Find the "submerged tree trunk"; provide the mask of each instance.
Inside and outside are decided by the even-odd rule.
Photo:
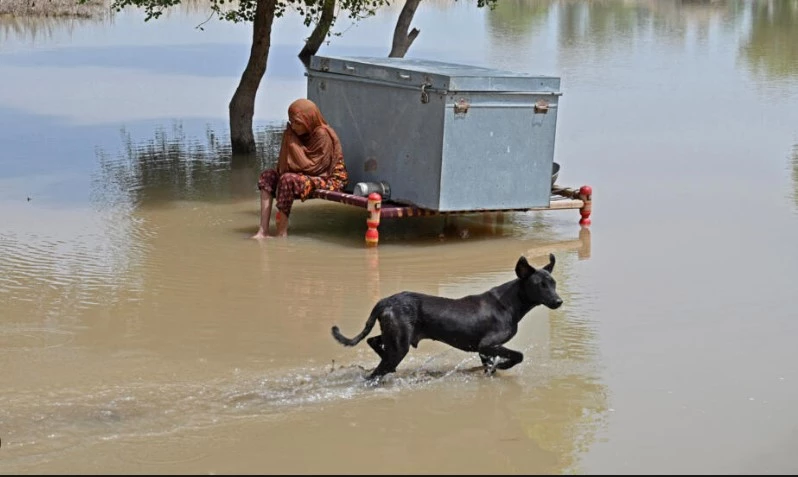
[[[309,66],[311,56],[315,55],[321,46],[330,29],[334,19],[336,0],[324,0],[322,11],[319,21],[298,56],[306,68]]]
[[[261,81],[266,71],[268,56],[270,48],[271,33],[277,0],[257,0],[255,15],[253,23],[253,39],[250,56],[241,78],[240,82],[229,104],[229,114],[232,154],[250,154],[255,152],[256,148],[252,124],[253,120],[256,95]]]
[[[408,32],[417,8],[422,0],[406,0],[403,8],[398,18],[394,33],[392,49],[388,57],[397,57],[401,58],[405,56],[410,47],[420,32],[421,31],[415,28]]]

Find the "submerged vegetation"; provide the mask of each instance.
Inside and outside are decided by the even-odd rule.
[[[27,16],[37,16],[91,18],[104,15],[108,12],[108,6],[106,0],[88,0],[83,4],[79,4],[74,0],[3,0],[0,4],[0,15]]]

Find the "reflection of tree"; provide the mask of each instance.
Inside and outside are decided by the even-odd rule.
[[[605,45],[620,41],[627,41],[630,36],[636,36],[637,31],[648,21],[648,11],[637,4],[617,1],[603,1],[599,2],[561,2],[558,7],[560,41],[566,46],[582,40],[586,40],[595,45]]]
[[[155,205],[181,200],[194,200],[213,201],[232,196],[239,197],[253,194],[260,170],[267,164],[274,161],[279,151],[281,129],[263,128],[256,133],[259,155],[231,158],[227,139],[219,137],[211,127],[206,130],[204,141],[188,138],[179,123],[175,123],[170,132],[162,127],[156,130],[153,139],[136,144],[127,131],[122,130],[123,148],[118,158],[103,152],[98,153],[101,172],[96,181],[97,191],[105,202],[118,201],[122,196],[136,204]]]
[[[44,40],[49,40],[58,33],[64,31],[69,37],[77,28],[104,23],[113,24],[116,12],[110,9],[108,0],[91,0],[85,4],[78,4],[76,0],[0,0],[0,39],[5,41],[18,40],[33,43]],[[183,0],[180,4],[166,10],[164,17],[176,16],[207,15],[212,4],[211,0]]]
[[[0,37],[3,41],[18,40],[33,43],[38,41],[51,39],[57,33],[64,30],[70,37],[75,30],[88,24],[97,24],[112,20],[111,16],[106,14],[102,8],[94,7],[95,14],[74,16],[10,15],[0,14]]]
[[[584,50],[606,51],[615,47],[628,46],[632,40],[643,37],[652,32],[659,41],[669,41],[684,42],[690,30],[695,30],[698,37],[707,37],[712,22],[722,18],[722,28],[730,28],[743,15],[742,0],[716,1],[661,0],[641,0],[637,2],[628,2],[621,0],[603,0],[592,2],[561,0],[557,2],[557,15],[559,27],[559,40],[564,50],[579,52],[579,58],[585,58]]]
[[[742,54],[753,71],[770,77],[779,78],[798,74],[798,0],[781,0],[779,1],[755,1],[750,5],[751,19],[751,27],[748,41],[742,48]]]
[[[551,6],[551,0],[530,1],[526,0],[502,0],[496,4],[496,8],[486,10],[488,34],[495,38],[503,38],[511,42],[519,42],[534,31],[539,25],[543,24]]]
[[[26,16],[53,17],[81,17],[86,18],[96,16],[101,16],[108,11],[108,6],[104,0],[87,0],[82,4],[75,0],[45,0],[41,1],[25,0],[3,0],[0,4],[0,15]]]

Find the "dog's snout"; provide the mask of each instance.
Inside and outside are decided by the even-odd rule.
[[[553,303],[553,309],[557,309],[558,308],[563,304],[563,300],[559,298],[557,298]]]

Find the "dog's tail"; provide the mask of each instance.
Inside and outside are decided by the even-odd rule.
[[[332,327],[332,335],[337,341],[345,346],[355,346],[369,334],[373,328],[378,318],[382,313],[384,309],[381,303],[374,307],[365,325],[365,327],[358,335],[351,339],[342,335],[337,325]]]

